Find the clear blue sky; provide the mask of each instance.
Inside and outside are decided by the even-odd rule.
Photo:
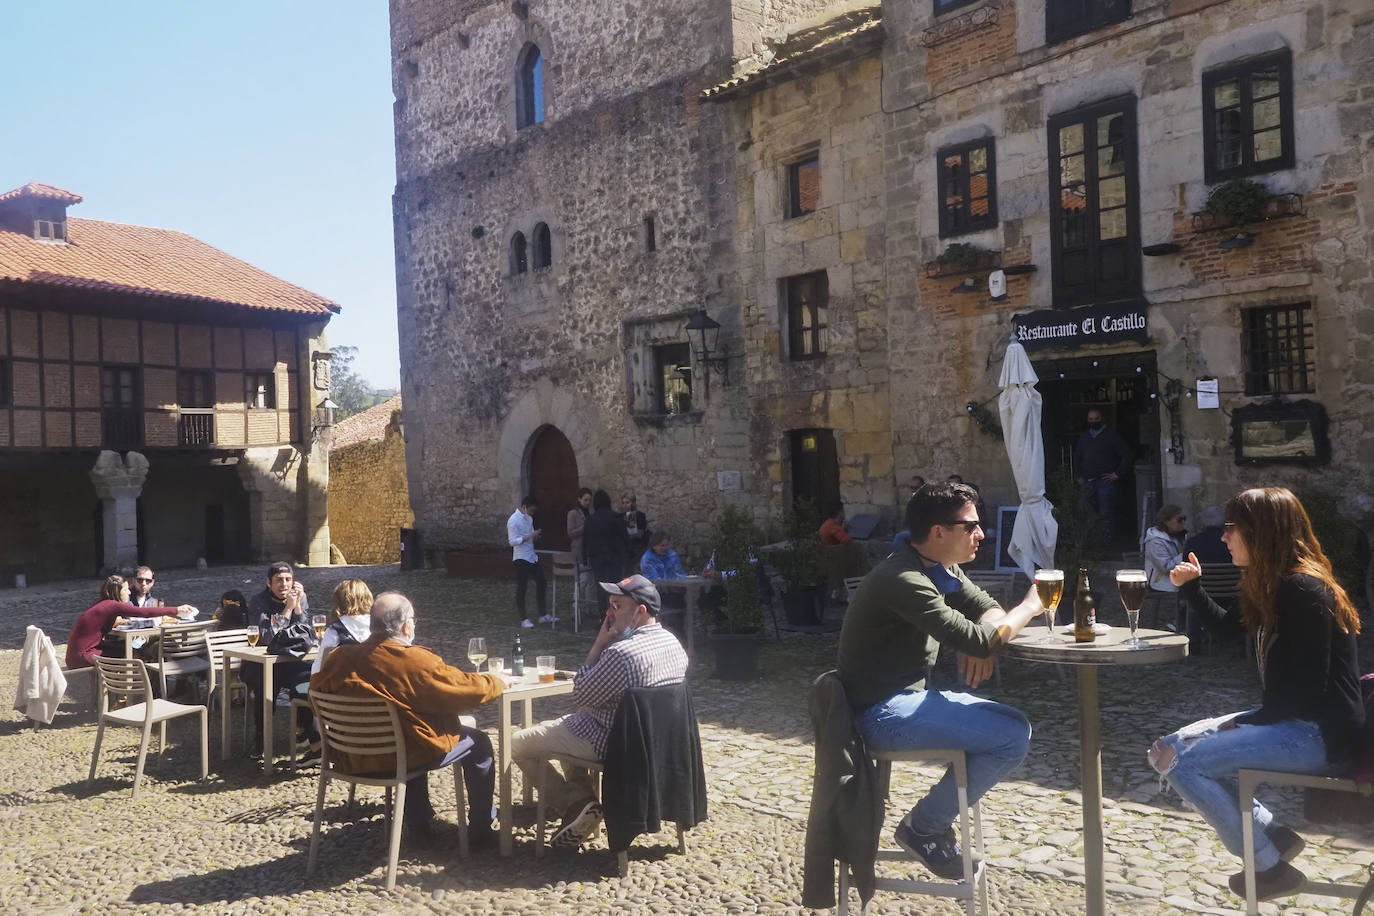
[[[54,184],[84,196],[71,215],[181,230],[344,306],[330,325],[330,344],[358,346],[357,370],[378,388],[399,384],[390,196],[395,182],[387,4],[384,0],[71,0],[59,3],[6,3],[0,28],[0,123],[5,141],[0,160],[0,191],[34,180]]]

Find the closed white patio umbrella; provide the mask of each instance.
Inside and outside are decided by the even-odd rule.
[[[1006,449],[1017,485],[1020,505],[1007,551],[1027,576],[1033,578],[1036,567],[1053,568],[1058,526],[1052,512],[1052,504],[1045,498],[1044,447],[1041,428],[1042,396],[1034,387],[1038,379],[1023,347],[1013,336],[1004,356],[1000,381],[999,411]]]

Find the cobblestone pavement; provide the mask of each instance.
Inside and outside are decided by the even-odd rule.
[[[805,695],[813,676],[833,665],[836,637],[787,634],[764,647],[762,680],[740,685],[709,677],[709,649],[702,644],[691,676],[700,718],[711,798],[710,820],[689,833],[687,856],[676,855],[671,831],[635,843],[628,882],[611,879],[615,864],[604,847],[534,859],[532,827],[519,829],[515,858],[479,851],[463,863],[452,844],[403,851],[397,891],[383,893],[384,830],[379,792],[348,808],[343,789],[330,790],[320,873],[307,879],[305,865],[316,783],[315,771],[266,777],[234,747],[234,756],[221,765],[215,716],[211,716],[212,777],[197,783],[193,725],[171,722],[169,749],[136,804],[128,798],[137,733],[126,728],[108,734],[97,780],[85,783],[95,726],[65,706],[54,725],[32,733],[15,712],[0,727],[0,913],[577,913],[614,907],[629,913],[800,913],[802,850],[812,768]],[[1254,668],[1226,650],[1167,666],[1101,674],[1109,906],[1110,913],[1240,913],[1240,902],[1225,890],[1225,876],[1239,868],[1199,818],[1161,791],[1143,756],[1154,736],[1206,715],[1245,707],[1259,696]],[[986,693],[1024,708],[1036,728],[1028,760],[984,801],[994,913],[1058,915],[1083,911],[1075,690],[1071,674],[1021,662],[1005,662],[1001,684]],[[441,571],[405,572],[386,566],[300,570],[314,606],[324,610],[333,584],[350,575],[409,593],[419,609],[419,639],[457,662],[470,635],[485,635],[492,654],[506,654],[516,623],[508,584],[447,579]],[[13,695],[25,625],[37,622],[59,642],[98,589],[88,580],[0,592],[0,697]],[[1356,876],[1374,861],[1370,829],[1306,825],[1297,796],[1279,794],[1276,808],[1311,844],[1297,862],[1311,877],[1332,880]],[[158,595],[210,609],[223,589],[261,587],[257,567],[163,573]],[[526,657],[554,652],[563,668],[580,663],[591,637],[543,628],[524,634]],[[896,771],[887,830],[935,776],[932,768]],[[953,902],[879,894],[875,913],[962,913]],[[1303,897],[1264,906],[1265,913],[1348,913],[1334,898]],[[434,776],[436,808],[452,819],[452,782]],[[562,698],[535,706],[541,719],[566,710]],[[494,729],[495,710],[482,709],[478,721]],[[286,710],[278,710],[278,736],[286,733]]]

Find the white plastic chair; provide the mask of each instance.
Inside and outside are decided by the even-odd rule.
[[[150,679],[144,662],[137,659],[109,658],[97,656],[95,661],[100,683],[99,722],[88,779],[94,781],[106,724],[141,728],[142,732],[131,798],[137,799],[143,773],[153,724],[164,724],[169,719],[198,713],[200,717],[201,755],[201,779],[208,777],[208,708],[204,705],[187,705],[154,698]],[[112,695],[125,698],[126,704],[123,708],[111,710],[108,703]],[[165,746],[165,726],[158,747],[159,761]]]
[[[383,786],[387,790],[386,807],[390,830],[385,889],[394,889],[402,829],[407,780],[428,773],[430,768],[408,770],[404,735],[395,705],[382,699],[354,697],[311,691],[307,697],[316,717],[322,740],[322,754],[315,812],[307,865],[307,875],[313,874],[317,860],[325,795],[329,780],[336,779],[359,785]],[[332,758],[338,755],[378,758],[379,768],[384,767],[388,758],[394,758],[395,772],[360,775],[340,771]],[[461,761],[455,761],[452,768],[457,799],[460,857],[468,856],[468,834]]]
[[[206,654],[211,663],[207,676],[208,680],[207,704],[212,707],[217,699],[221,704],[230,701],[234,693],[242,694],[247,710],[248,687],[236,676],[242,665],[239,659],[231,659],[230,680],[227,684],[220,683],[223,660],[222,654],[225,649],[249,646],[245,628],[223,630],[208,630],[204,632]],[[249,715],[246,711],[243,721],[243,740],[246,745],[248,739]]]

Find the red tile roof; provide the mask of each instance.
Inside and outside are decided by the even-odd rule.
[[[365,441],[383,439],[394,411],[402,409],[401,396],[397,395],[337,423],[333,429],[331,452]]]
[[[80,203],[83,199],[80,195],[54,186],[35,182],[31,182],[23,186],[0,194],[0,202],[27,196],[51,199],[57,200],[68,204]]]
[[[328,316],[341,310],[339,304],[272,275],[184,233],[176,231],[95,220],[67,218],[67,243],[39,240],[25,233],[0,226],[0,280],[225,304],[247,308]],[[80,196],[47,185],[33,184],[0,195],[0,205],[24,197],[43,197],[71,204],[81,200]]]

